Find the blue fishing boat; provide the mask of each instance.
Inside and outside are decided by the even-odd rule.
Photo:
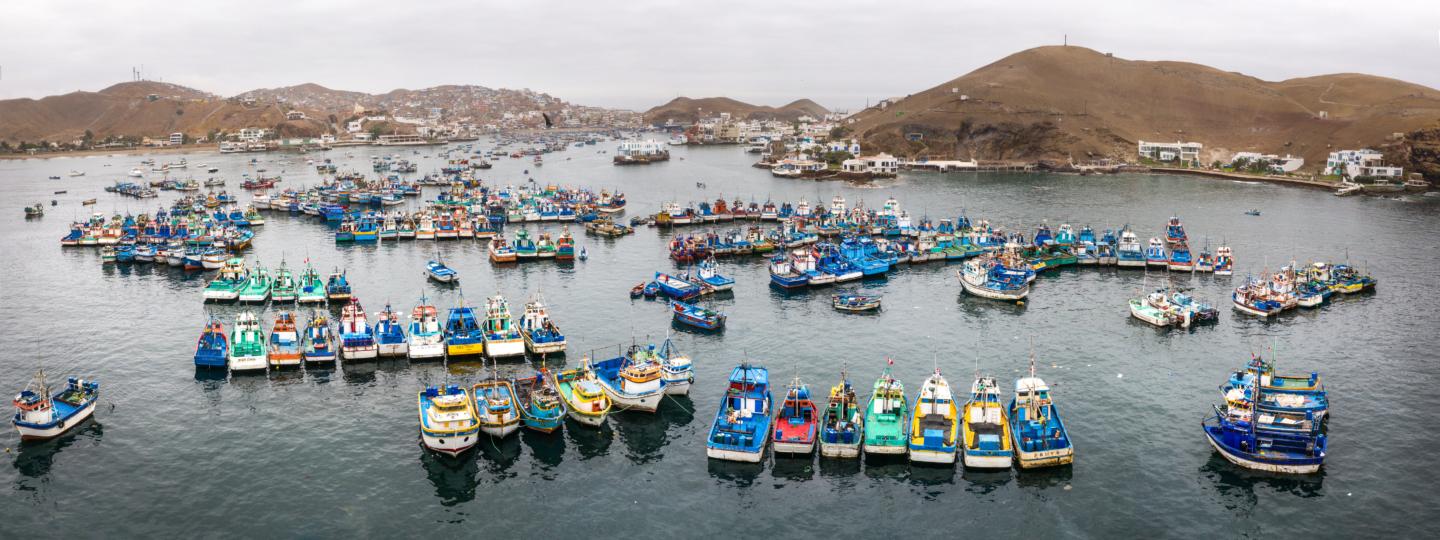
[[[378,355],[378,349],[372,327],[368,323],[368,319],[358,298],[352,297],[342,310],[339,329],[340,353],[346,361],[365,359],[375,359]]]
[[[655,281],[650,281],[642,285],[641,294],[646,298],[652,299],[657,297],[660,292],[660,285]]]
[[[526,349],[533,354],[539,354],[562,353],[566,347],[566,339],[549,315],[548,307],[538,292],[526,306],[519,323],[520,331],[524,338]]]
[[[326,298],[331,301],[345,302],[351,299],[352,291],[346,274],[347,273],[337,270],[329,276],[325,288]]]
[[[1074,448],[1057,408],[1053,402],[1048,385],[1035,375],[1035,363],[1032,355],[1029,376],[1017,380],[1015,384],[1015,394],[1007,407],[1009,412],[1010,432],[1015,450],[1016,461],[1021,469],[1029,469],[1065,465],[1073,462]]]
[[[1140,243],[1136,234],[1127,227],[1121,230],[1119,239],[1116,245],[1116,265],[1120,267],[1143,267],[1147,264],[1144,249]]]
[[[1187,244],[1183,242],[1171,244],[1169,260],[1167,265],[1169,270],[1189,272],[1195,270],[1195,263]]]
[[[831,387],[827,404],[822,416],[819,437],[821,457],[846,458],[858,458],[864,433],[864,418],[853,387],[848,379],[848,375],[842,371],[840,383]]]
[[[763,367],[741,364],[734,369],[707,439],[706,450],[707,457],[714,459],[758,463],[769,440],[771,428],[771,410],[772,398],[768,382],[768,370]]]
[[[1013,301],[1023,300],[1028,294],[1030,289],[1029,280],[1033,274],[1033,270],[1008,268],[1001,259],[990,254],[986,254],[965,261],[962,268],[957,273],[963,289],[968,293],[984,298]]]
[[[605,393],[619,410],[626,411],[655,412],[665,394],[664,383],[662,377],[662,365],[654,358],[647,355],[632,355],[619,356],[594,363],[587,358],[582,360],[582,370],[586,365],[592,370]]]
[[[701,295],[701,289],[696,285],[672,275],[661,272],[656,272],[654,278],[654,283],[657,285],[659,292],[671,298],[679,300],[688,300]]]
[[[334,363],[337,357],[337,349],[335,343],[335,337],[328,322],[327,313],[316,309],[307,323],[302,343],[302,358],[304,362],[313,364]]]
[[[449,283],[458,281],[458,273],[447,266],[441,260],[431,260],[427,262],[427,276],[431,279],[441,283]]]
[[[377,320],[373,330],[378,349],[378,355],[386,357],[402,357],[407,355],[408,349],[408,343],[400,317],[399,313],[394,310],[388,301],[384,309],[377,314]]]
[[[883,274],[889,270],[893,261],[879,254],[879,250],[873,239],[863,236],[847,236],[840,244],[840,253],[849,263],[859,269],[863,276],[873,276]]]
[[[697,278],[712,290],[717,291],[724,291],[731,290],[735,282],[735,280],[719,274],[715,260],[711,257],[702,262],[699,266],[697,273]]]
[[[785,289],[793,289],[806,287],[811,277],[796,266],[794,262],[783,251],[771,259],[769,270],[771,283]]]
[[[671,303],[673,316],[675,321],[686,325],[705,330],[719,330],[725,325],[726,317],[724,313],[704,308],[696,305],[683,302],[674,299]]]
[[[467,306],[461,305],[449,310],[444,332],[446,347],[446,354],[452,357],[458,356],[477,355],[484,351],[483,334],[480,324],[473,309]]]
[[[1202,428],[1213,448],[1230,462],[1246,468],[1284,474],[1309,474],[1318,472],[1323,464],[1328,444],[1325,409],[1304,408],[1305,397],[1292,394],[1281,394],[1292,406],[1282,405],[1266,394],[1279,391],[1272,388],[1274,382],[1285,382],[1262,370],[1259,375],[1241,379],[1238,387],[1221,387],[1225,393],[1226,407],[1212,406],[1215,415],[1202,420]],[[1312,392],[1324,393],[1318,382],[1318,375],[1313,374],[1309,379],[1296,381]]]
[[[1159,237],[1151,237],[1145,250],[1145,258],[1147,266],[1154,266],[1165,267],[1168,263],[1168,256],[1164,242]]]
[[[99,383],[71,377],[67,379],[67,386],[57,395],[51,395],[49,387],[46,383],[44,374],[41,370],[33,381],[13,399],[12,404],[17,408],[12,422],[20,434],[21,440],[37,440],[54,438],[81,424],[93,414],[99,395]]]
[[[512,383],[521,418],[522,424],[525,428],[544,433],[553,432],[561,427],[566,416],[566,407],[552,379],[544,372],[536,372],[533,377],[517,378]]]
[[[228,339],[223,329],[223,325],[219,320],[211,319],[198,339],[193,361],[198,368],[226,368],[229,345]]]
[[[1173,216],[1168,219],[1166,234],[1166,242],[1172,245],[1186,243],[1188,239],[1180,218]]]

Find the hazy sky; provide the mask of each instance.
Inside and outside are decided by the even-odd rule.
[[[1068,41],[1131,59],[1193,61],[1270,80],[1337,72],[1361,72],[1392,77],[1440,88],[1440,0],[1392,1],[1211,1],[1083,2],[1067,0],[964,2],[745,1],[592,1],[308,0],[220,2],[200,0],[134,1],[6,0],[0,26],[0,99],[94,90],[129,79],[131,67],[143,65],[146,76],[229,96],[249,89],[315,82],[331,88],[376,92],[451,83],[541,90],[576,103],[642,110],[678,95],[701,97],[722,95],[773,106],[806,96],[830,108],[857,109],[872,100],[923,90],[1025,48]]]

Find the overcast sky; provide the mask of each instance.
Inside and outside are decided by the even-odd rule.
[[[1070,42],[1131,59],[1191,61],[1272,80],[1337,72],[1360,72],[1397,78],[1440,89],[1440,1],[1212,1],[1084,2],[1069,0],[962,2],[954,0],[853,2],[591,0],[587,1],[362,0],[130,1],[11,0],[0,17],[0,98],[34,97],[101,88],[130,78],[131,67],[143,65],[146,76],[228,96],[251,89],[313,82],[332,88],[373,92],[447,84],[536,89],[576,103],[642,110],[677,96],[726,96],[772,106],[805,96],[831,108],[856,109],[873,100],[926,89],[1025,48]]]

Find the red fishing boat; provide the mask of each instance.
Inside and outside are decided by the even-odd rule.
[[[818,413],[815,405],[811,399],[808,388],[797,376],[787,388],[787,392],[782,406],[777,413],[774,424],[775,428],[773,448],[776,453],[801,454],[810,454],[814,451],[818,422]]]

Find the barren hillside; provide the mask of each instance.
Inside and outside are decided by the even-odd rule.
[[[649,124],[663,124],[669,120],[679,124],[692,124],[701,116],[713,116],[719,113],[729,113],[734,119],[749,120],[774,119],[791,121],[803,115],[807,115],[817,118],[822,117],[830,111],[808,99],[800,99],[780,107],[754,105],[725,97],[696,98],[678,97],[668,102],[644,112],[645,122]]]

